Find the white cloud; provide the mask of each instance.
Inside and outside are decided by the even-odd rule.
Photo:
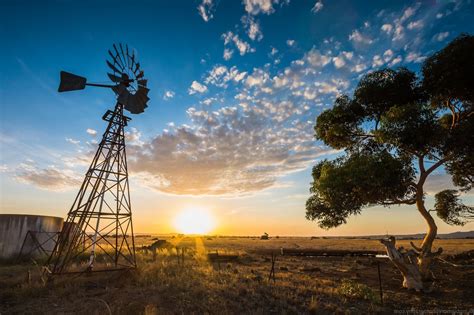
[[[80,142],[81,141],[70,138],[65,138],[65,139],[68,143],[75,144],[79,144]]]
[[[312,100],[316,98],[317,94],[315,89],[306,88],[303,93],[303,97],[308,100]]]
[[[243,0],[245,7],[246,12],[250,14],[255,15],[262,13],[266,14],[270,14],[274,12],[275,11],[273,7],[274,4],[278,4],[279,0]]]
[[[349,36],[349,40],[350,40],[356,43],[366,44],[368,45],[373,43],[373,40],[369,37],[366,35],[364,35],[357,30],[354,30]]]
[[[367,65],[365,63],[361,62],[356,64],[351,68],[351,72],[354,72],[358,73],[363,71],[367,69]]]
[[[276,88],[280,88],[286,86],[289,82],[288,77],[283,75],[281,76],[275,76],[273,79],[273,86]]]
[[[378,67],[384,64],[384,63],[380,55],[374,55],[372,61],[372,67]]]
[[[188,88],[188,93],[191,95],[197,93],[203,93],[207,91],[208,90],[207,86],[204,85],[196,81],[193,81],[189,89]]]
[[[278,50],[274,47],[273,46],[270,52],[270,55],[273,56],[277,54],[278,52]]]
[[[393,26],[392,25],[387,23],[388,24],[383,24],[381,28],[381,30],[388,34],[391,34],[393,30]]]
[[[212,111],[204,111],[190,108],[187,112],[192,122],[191,126],[181,126],[148,140],[141,147],[129,146],[130,154],[129,169],[142,179],[142,183],[155,189],[172,194],[206,195],[242,195],[262,190],[277,185],[280,178],[290,173],[304,169],[311,165],[319,155],[333,151],[318,147],[313,138],[312,124],[295,120],[292,114],[296,111],[296,105],[289,101],[271,102],[261,98],[244,110],[231,106]],[[286,127],[285,122],[293,122]]]
[[[331,60],[331,56],[322,54],[321,53],[320,51],[314,48],[313,48],[306,54],[305,59],[309,64],[315,67],[323,67],[327,65]]]
[[[288,39],[286,42],[287,45],[291,47],[294,46],[295,42],[295,40]]]
[[[437,34],[433,37],[438,41],[440,41],[440,42],[444,40],[448,37],[450,33],[448,32],[441,32]]]
[[[172,90],[168,90],[164,93],[163,98],[164,100],[168,100],[174,97],[175,96],[175,92],[171,91]]]
[[[21,163],[15,171],[14,179],[20,182],[36,186],[41,189],[55,191],[62,191],[75,188],[80,184],[80,177],[72,171],[64,169],[59,169],[53,165],[45,168],[41,168],[32,163]]]
[[[261,86],[269,80],[269,76],[268,73],[260,69],[254,69],[253,73],[250,75],[248,75],[246,81],[245,79],[245,83],[248,87]]]
[[[402,57],[400,56],[398,56],[392,60],[389,65],[390,66],[392,67],[393,66],[401,62],[402,61]]]
[[[338,79],[340,80],[334,79],[331,80],[329,80],[322,82],[316,82],[314,86],[318,87],[318,92],[322,94],[334,94],[338,95],[341,94],[341,91],[348,88],[350,83],[346,80]]]
[[[226,61],[227,60],[231,59],[234,51],[231,49],[225,48],[223,53],[223,57]]]
[[[409,7],[406,9],[405,10],[401,18],[400,17],[400,22],[404,22],[405,21],[409,18],[413,16],[417,10],[419,6],[419,3],[417,6],[413,7]]]
[[[339,69],[340,68],[344,67],[348,61],[352,60],[354,53],[352,52],[342,51],[339,55],[332,58],[332,61],[335,67]]]
[[[263,39],[263,35],[261,31],[259,22],[255,20],[252,16],[243,16],[241,20],[243,24],[247,31],[247,33],[250,39],[259,41]]]
[[[347,63],[343,60],[345,59],[341,56],[337,56],[339,57],[333,57],[333,59],[332,59],[334,64],[336,68],[340,68],[344,66]]]
[[[418,20],[416,21],[410,22],[407,27],[410,30],[418,30],[422,28],[423,28],[424,24],[422,20]]]
[[[97,131],[93,129],[89,128],[87,128],[86,131],[89,135],[95,136],[97,133]]]
[[[208,106],[212,104],[213,102],[217,101],[217,98],[211,97],[212,98],[208,98],[200,102],[200,103],[205,105]]]
[[[229,82],[238,83],[244,79],[248,72],[240,72],[235,65],[229,69],[223,65],[215,65],[209,72],[204,82],[207,84],[211,84],[217,86],[226,88]]]
[[[141,146],[143,143],[142,139],[141,141],[142,134],[135,127],[131,127],[130,130],[125,132],[125,139],[127,144],[130,145]]]
[[[406,8],[403,12],[401,17],[394,20],[394,25],[395,25],[393,34],[392,41],[399,41],[405,38],[405,27],[404,25],[407,20],[414,16],[414,15],[420,6],[422,4],[418,2],[414,6]],[[422,20],[411,22],[406,27],[411,30],[421,28],[424,24]]]
[[[390,49],[389,49],[384,52],[383,57],[385,62],[389,62],[393,57],[394,54],[392,50]]]
[[[311,12],[316,13],[322,10],[324,6],[322,2],[322,0],[317,0],[315,4],[311,10]]]
[[[222,34],[222,39],[224,40],[224,44],[225,46],[231,44],[229,43],[234,43],[234,44],[238,50],[241,56],[245,55],[247,53],[251,52],[255,52],[255,49],[250,46],[250,44],[240,39],[238,35],[230,31],[226,33]]]
[[[343,51],[342,54],[347,60],[352,60],[352,59],[354,55],[354,53],[352,52]]]
[[[394,35],[392,39],[393,41],[402,40],[400,39],[404,38],[404,27],[401,25],[397,25],[395,28]]]
[[[213,18],[213,13],[215,9],[215,4],[214,6],[213,0],[203,0],[201,4],[198,7],[198,11],[200,15],[206,23],[207,22]]]
[[[419,53],[412,52],[408,53],[404,60],[407,62],[413,62],[418,63],[423,62],[426,58],[425,56],[421,56]]]

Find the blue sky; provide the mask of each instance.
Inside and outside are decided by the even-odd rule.
[[[474,4],[468,0],[444,1],[315,1],[259,0],[227,1],[205,0],[198,1],[2,1],[0,5],[0,33],[4,43],[1,50],[0,111],[0,213],[32,213],[65,216],[105,126],[101,118],[103,113],[114,105],[113,92],[98,88],[61,94],[57,92],[60,69],[86,76],[90,82],[107,82],[107,50],[115,43],[125,43],[136,49],[151,90],[149,106],[144,114],[133,116],[129,128],[128,145],[136,230],[146,232],[172,232],[171,219],[182,209],[193,207],[207,208],[219,222],[215,232],[234,234],[258,234],[264,230],[270,233],[293,235],[399,233],[422,232],[425,225],[413,207],[369,208],[363,215],[350,219],[347,225],[327,232],[304,219],[304,203],[308,196],[311,168],[317,159],[333,157],[337,153],[312,138],[315,117],[323,110],[331,107],[336,95],[352,92],[362,74],[379,68],[405,66],[417,72],[424,58],[442,47],[462,32],[473,33]],[[430,192],[451,185],[443,173],[437,173],[427,185]],[[460,230],[440,223],[440,232]],[[471,223],[461,229],[470,230],[474,227]]]

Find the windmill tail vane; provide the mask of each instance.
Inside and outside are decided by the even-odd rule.
[[[87,78],[61,70],[59,92],[81,90],[89,86],[109,88],[115,92],[117,100],[114,110],[107,110],[102,119],[107,122],[107,126],[81,186],[70,209],[66,220],[55,247],[46,264],[45,268],[51,276],[65,273],[69,273],[127,269],[136,267],[135,246],[132,219],[132,207],[130,198],[127,161],[125,147],[125,128],[131,119],[124,115],[124,109],[135,115],[141,113],[147,108],[148,94],[147,81],[144,77],[144,73],[136,59],[135,53],[128,49],[128,45],[113,45],[113,50],[108,51],[111,61],[107,60],[107,65],[113,73],[106,73],[112,84],[88,83]]]

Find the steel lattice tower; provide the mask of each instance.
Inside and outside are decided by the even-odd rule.
[[[111,59],[106,61],[108,67],[114,73],[106,73],[113,84],[88,83],[86,78],[61,70],[58,92],[81,90],[88,86],[111,89],[116,94],[117,102],[114,111],[108,110],[101,118],[109,123],[80,189],[69,211],[67,219],[59,236],[54,250],[48,260],[44,269],[52,275],[73,272],[116,270],[136,267],[136,261],[131,206],[125,145],[125,127],[131,119],[123,114],[125,109],[133,114],[142,114],[147,107],[149,89],[134,50],[129,50],[128,45],[113,45],[113,51],[107,51]]]
[[[134,240],[126,154],[124,129],[130,118],[123,115],[123,105],[117,103],[114,111],[107,110],[102,119],[107,121],[108,125],[80,189],[70,210],[63,230],[60,235],[55,250],[47,263],[53,268],[49,271],[53,274],[57,274],[70,272],[69,268],[73,262],[79,262],[84,265],[76,271],[95,270],[94,261],[99,260],[97,270],[105,269],[109,270],[136,267]]]

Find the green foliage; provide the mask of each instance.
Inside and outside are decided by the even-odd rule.
[[[314,128],[316,138],[331,147],[345,150],[345,155],[333,161],[322,161],[313,168],[313,181],[310,191],[312,195],[306,203],[306,219],[316,220],[321,227],[330,228],[345,223],[348,216],[359,214],[363,207],[375,205],[414,204],[417,197],[423,198],[422,190],[416,191],[416,171],[423,180],[435,169],[443,164],[456,185],[466,191],[472,188],[474,181],[474,119],[472,107],[474,88],[474,65],[471,55],[474,50],[474,37],[464,35],[456,39],[445,48],[428,59],[423,66],[423,78],[419,79],[416,74],[404,68],[379,70],[366,75],[361,79],[352,96],[341,96],[336,99],[333,108],[325,111],[318,117]],[[458,213],[450,210],[451,215]]]
[[[467,206],[461,203],[458,195],[456,190],[443,190],[435,195],[435,204],[434,209],[436,212],[438,217],[448,224],[453,225],[462,225],[466,224],[470,220],[474,219],[474,207]]]
[[[422,68],[423,78],[423,87],[431,96],[432,104],[440,108],[446,108],[446,100],[454,100],[459,101],[459,105],[464,107],[464,110],[472,110],[472,106],[474,102],[474,64],[473,60],[474,44],[474,36],[463,34],[451,42],[443,49],[427,59],[424,63]]]
[[[358,214],[362,207],[386,201],[403,198],[410,193],[409,184],[413,179],[414,172],[410,164],[395,158],[389,152],[383,151],[376,154],[356,153],[331,161],[324,160],[316,165],[313,169],[313,177],[314,181],[311,191],[313,195],[307,202],[307,209],[306,218],[312,220],[318,220],[320,227],[329,228],[337,226],[346,222],[345,218],[353,214]]]
[[[402,154],[406,152],[410,154],[415,152],[421,154],[428,154],[440,146],[444,130],[440,122],[436,117],[436,114],[429,107],[424,104],[414,103],[409,103],[405,105],[397,105],[393,106],[381,115],[380,128],[374,131],[378,142],[387,144],[396,149]]]
[[[351,100],[346,96],[341,96],[336,99],[334,106],[331,111],[325,111],[318,116],[315,128],[316,136],[319,139],[325,139],[325,143],[337,149],[345,148],[356,143],[355,135],[361,133],[359,125],[362,121],[363,115],[363,110],[361,106]]]
[[[446,164],[446,170],[452,177],[453,183],[460,188],[461,191],[469,191],[474,186],[474,117],[470,116],[467,120],[460,121],[456,128],[450,131],[447,138],[446,144],[443,148],[445,155],[450,155],[450,159]]]
[[[372,289],[366,285],[358,283],[352,280],[344,279],[338,289],[338,293],[346,297],[351,298],[368,300],[374,303],[379,300],[376,294],[373,289]]]
[[[415,74],[405,68],[399,68],[398,70],[384,69],[367,74],[361,79],[354,93],[354,100],[362,106],[364,110],[364,116],[369,119],[379,119],[381,115],[394,106],[400,106],[412,103],[417,103],[424,98],[420,88]]]

